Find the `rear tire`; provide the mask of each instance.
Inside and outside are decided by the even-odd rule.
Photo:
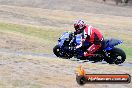
[[[110,64],[118,64],[116,65],[123,63],[124,62],[126,58],[126,54],[125,53],[122,49],[118,48],[114,48],[108,53],[110,53],[109,56],[109,58],[107,58],[106,62]]]

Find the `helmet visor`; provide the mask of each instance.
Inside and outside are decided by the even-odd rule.
[[[74,27],[76,31],[79,30],[79,25],[74,25]]]

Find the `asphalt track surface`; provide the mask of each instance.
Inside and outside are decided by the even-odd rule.
[[[15,56],[24,55],[28,55],[40,57],[49,57],[55,59],[53,58],[57,58],[57,57],[53,54],[37,53],[29,52],[19,52],[11,51],[3,49],[0,49],[0,53],[4,53],[9,54]],[[75,58],[71,58],[73,59],[68,59],[72,61],[77,61],[79,63],[93,63],[93,62],[85,60],[84,61],[82,60],[78,60]],[[124,63],[117,65],[120,66],[132,67],[132,63],[130,62],[124,62]],[[109,64],[104,61],[101,62],[99,62],[97,63],[104,64]],[[62,59],[60,58],[58,58],[58,59]]]

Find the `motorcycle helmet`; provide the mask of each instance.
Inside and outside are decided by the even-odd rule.
[[[85,23],[83,20],[78,20],[74,22],[74,27],[77,34],[82,33],[84,29],[86,24]]]

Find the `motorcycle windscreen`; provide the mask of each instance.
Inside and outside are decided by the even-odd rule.
[[[65,40],[65,39],[69,38],[69,33],[68,32],[64,32],[61,36],[60,38],[61,40]]]
[[[61,36],[58,41],[58,45],[62,46],[65,40],[69,38],[69,32],[64,32]]]
[[[104,45],[105,50],[110,50],[115,46],[122,43],[122,41],[117,39],[111,38],[113,39],[109,39],[105,41],[105,47]]]

